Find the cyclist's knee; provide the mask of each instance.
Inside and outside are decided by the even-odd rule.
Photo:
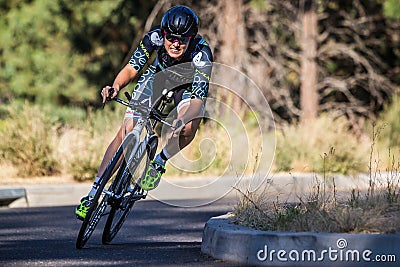
[[[117,134],[115,138],[120,144],[122,141],[129,132],[131,132],[134,126],[134,124],[133,120],[124,120],[119,129]]]
[[[188,138],[193,138],[195,135],[199,126],[201,120],[199,119],[195,119],[185,124],[184,131],[181,132],[181,136]]]
[[[133,130],[135,123],[135,121],[131,119],[125,119],[122,124],[121,129],[122,134],[123,132],[123,137],[124,137],[130,132]]]

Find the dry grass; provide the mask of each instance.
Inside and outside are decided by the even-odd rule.
[[[3,164],[7,163],[16,167],[18,176],[25,177],[55,175],[60,174],[60,167],[54,152],[54,142],[56,139],[56,126],[52,122],[50,117],[46,116],[37,106],[31,106],[27,103],[23,103],[22,105],[9,107],[6,110],[8,115],[6,119],[1,121],[0,128],[0,160],[2,160]]]
[[[262,140],[260,135],[248,125],[244,121],[243,128],[240,129],[235,127],[228,129],[213,121],[209,120],[204,124],[202,124],[193,141],[179,154],[169,160],[166,175],[176,177],[213,176],[245,174],[251,174],[259,163],[256,158],[257,155],[260,151]]]
[[[345,118],[334,119],[326,115],[322,115],[316,121],[311,124],[294,124],[283,128],[277,131],[277,144],[274,171],[293,172],[315,172],[319,173],[323,171],[323,162],[321,159],[326,151],[329,157],[328,166],[330,172],[345,174],[353,173],[366,172],[368,164],[368,157],[365,157],[368,153],[370,146],[370,140],[368,136],[358,137],[349,129],[349,123]]]
[[[396,195],[395,201],[388,201],[388,191],[382,189],[375,192],[373,196],[362,195],[360,192],[354,191],[356,200],[351,197],[347,200],[329,199],[323,199],[320,192],[313,192],[303,200],[301,197],[297,203],[290,203],[280,202],[278,199],[272,202],[263,195],[257,194],[244,194],[240,201],[235,207],[233,213],[233,222],[245,226],[255,229],[267,231],[321,232],[369,233],[400,233],[400,202]]]
[[[364,190],[354,189],[339,197],[334,180],[328,178],[329,157],[326,153],[322,161],[324,178],[322,182],[315,179],[311,192],[300,195],[295,203],[288,203],[277,198],[272,200],[267,191],[255,193],[241,192],[242,198],[233,210],[233,222],[241,225],[260,230],[306,232],[334,232],[357,233],[400,233],[400,164],[389,150],[389,163],[384,174],[380,170],[380,159],[376,158],[375,147],[379,132],[374,129],[372,139],[369,161],[369,186]],[[333,186],[327,185],[328,181],[333,181]]]
[[[99,166],[107,147],[115,136],[116,133],[123,119],[124,114],[123,110],[117,110],[113,112],[107,109],[103,110],[100,110],[92,114],[89,121],[80,125],[76,125],[73,127],[65,127],[63,131],[60,135],[57,149],[59,157],[59,161],[62,163],[64,174],[72,176],[77,181],[92,181],[96,174]]]
[[[34,177],[55,175],[59,177],[73,177],[78,181],[91,181],[95,175],[105,150],[118,128],[124,113],[119,106],[113,112],[109,106],[104,110],[93,111],[89,114],[79,116],[74,121],[75,113],[68,114],[72,117],[62,123],[56,117],[49,117],[38,107],[21,108],[17,105],[7,110],[0,119],[0,158],[2,167],[0,171],[0,184],[5,177],[9,180],[25,177],[30,180]],[[357,138],[349,131],[347,122],[342,120],[333,120],[323,115],[311,126],[294,125],[277,132],[277,146],[274,171],[307,172],[320,172],[324,163],[321,159],[326,156],[325,168],[334,173],[356,173],[368,169],[368,161],[369,137]],[[239,174],[251,174],[260,162],[258,157],[261,144],[255,141],[261,141],[254,119],[249,112],[242,120],[246,133],[241,132],[239,128],[231,127],[228,132],[218,124],[208,123],[202,126],[195,139],[183,152],[183,157],[187,159],[182,166],[189,167],[189,172],[177,166],[172,166],[172,159],[166,175],[173,177],[234,175]],[[269,136],[261,136],[265,139],[271,139],[271,144],[264,142],[263,153],[273,154],[274,138]],[[387,160],[371,163],[381,170]],[[231,125],[231,117],[225,118],[226,125]],[[224,121],[223,117],[217,114],[218,119]],[[374,156],[379,155],[379,151],[374,151]],[[246,153],[247,160],[241,161]],[[53,116],[56,112],[47,112]]]

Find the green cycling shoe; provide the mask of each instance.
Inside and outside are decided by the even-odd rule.
[[[75,213],[78,219],[83,221],[86,217],[86,215],[92,203],[93,197],[94,196],[86,196],[81,199],[81,202],[77,207],[75,211]]]
[[[140,178],[138,182],[139,186],[146,191],[155,189],[158,185],[161,179],[162,174],[165,173],[165,165],[162,164],[154,160],[150,162],[150,164],[144,177]]]

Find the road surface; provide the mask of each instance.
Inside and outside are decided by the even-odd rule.
[[[201,253],[201,241],[203,229],[206,221],[211,217],[220,215],[232,210],[236,200],[232,198],[226,198],[205,206],[194,208],[177,208],[152,200],[139,201],[134,207],[123,227],[111,244],[106,246],[101,244],[101,232],[104,221],[99,225],[97,230],[83,249],[79,250],[75,248],[75,239],[81,223],[73,217],[74,206],[22,208],[0,208],[0,266],[126,266],[238,266],[232,263],[215,260]]]

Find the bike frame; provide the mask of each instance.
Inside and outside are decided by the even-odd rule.
[[[147,194],[140,187],[136,180],[133,189],[130,185],[125,189],[123,188],[127,182],[131,183],[130,179],[135,174],[130,172],[130,166],[137,167],[143,158],[149,144],[150,150],[158,147],[151,147],[150,140],[155,135],[154,128],[158,121],[168,126],[172,125],[162,119],[168,116],[162,112],[166,105],[171,102],[173,91],[168,91],[164,90],[160,99],[156,101],[155,108],[142,107],[130,99],[129,103],[117,98],[113,99],[117,102],[133,109],[139,110],[140,116],[132,130],[127,134],[108,165],[99,182],[100,186],[93,203],[82,225],[77,238],[76,247],[81,248],[85,245],[102,217],[106,214],[107,205],[111,207],[107,221],[108,229],[103,231],[103,243],[108,244],[115,236],[121,227],[133,204],[138,200],[146,198]],[[113,177],[114,169],[118,171],[108,189],[105,189],[107,183]],[[130,152],[126,153],[124,146],[128,144],[134,144]],[[117,220],[116,226],[112,226],[115,214],[121,212],[120,216]],[[146,131],[146,135],[140,139],[144,128]],[[117,164],[123,162],[122,166]],[[149,155],[154,154],[149,151]],[[118,194],[116,190],[121,190]],[[154,122],[150,121],[154,118]],[[148,161],[145,164],[147,167]]]

